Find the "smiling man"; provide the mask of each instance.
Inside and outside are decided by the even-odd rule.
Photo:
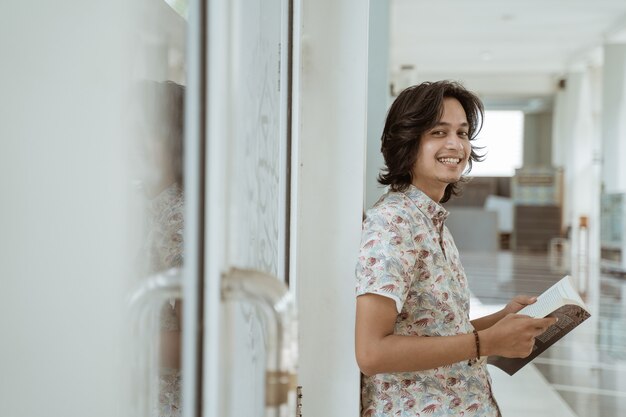
[[[481,159],[472,144],[482,124],[483,108],[479,98],[456,82],[441,81],[424,83],[404,90],[390,107],[382,137],[382,148],[386,169],[379,177],[379,183],[389,186],[389,190],[368,212],[363,224],[362,242],[357,265],[356,358],[362,373],[362,416],[372,417],[416,415],[493,417],[501,415],[491,389],[491,382],[486,365],[486,356],[525,357],[531,353],[535,338],[555,322],[554,318],[536,319],[514,313],[536,299],[518,295],[499,312],[473,321],[469,319],[469,291],[466,277],[451,235],[444,222],[448,214],[441,204],[457,193],[458,182],[472,163]]]

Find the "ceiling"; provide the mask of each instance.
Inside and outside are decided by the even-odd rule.
[[[390,56],[392,80],[410,77],[413,82],[446,78],[460,80],[484,96],[501,97],[532,97],[549,96],[555,91],[557,80],[569,71],[589,65],[601,65],[601,45],[608,42],[626,42],[626,0],[618,0],[390,0]]]

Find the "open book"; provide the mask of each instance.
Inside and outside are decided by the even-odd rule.
[[[512,375],[580,324],[590,316],[588,309],[582,299],[574,288],[574,284],[570,276],[566,276],[559,281],[539,296],[536,302],[523,308],[517,313],[537,318],[549,317],[557,317],[558,321],[547,329],[544,333],[537,337],[532,353],[527,358],[507,358],[499,356],[492,356],[488,358],[488,363],[498,367],[510,375]]]

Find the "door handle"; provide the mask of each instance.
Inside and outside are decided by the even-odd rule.
[[[144,280],[140,285],[131,295],[129,302],[131,307],[131,311],[137,309],[141,309],[170,298],[178,298],[182,297],[182,268],[173,268],[166,271],[150,276]]]
[[[156,338],[160,329],[159,322],[160,310],[169,299],[180,299],[182,295],[182,268],[173,268],[145,278],[129,297],[129,306],[131,321],[131,331],[136,338],[133,347],[131,367],[132,371],[132,376],[135,380],[132,385],[136,391],[132,397],[133,401],[134,415],[142,417],[149,417],[158,404],[158,391],[159,365],[158,361],[159,347]]]
[[[259,314],[259,318],[263,324],[265,342],[267,347],[265,389],[265,404],[269,415],[285,417],[283,405],[291,403],[295,409],[297,379],[296,375],[297,361],[297,323],[295,307],[293,296],[285,285],[274,276],[256,270],[232,268],[222,276],[221,287],[222,301],[239,301],[251,304]]]

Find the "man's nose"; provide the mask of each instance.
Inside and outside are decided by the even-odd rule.
[[[449,149],[462,150],[463,148],[463,143],[464,139],[455,134],[449,136],[445,146]]]

